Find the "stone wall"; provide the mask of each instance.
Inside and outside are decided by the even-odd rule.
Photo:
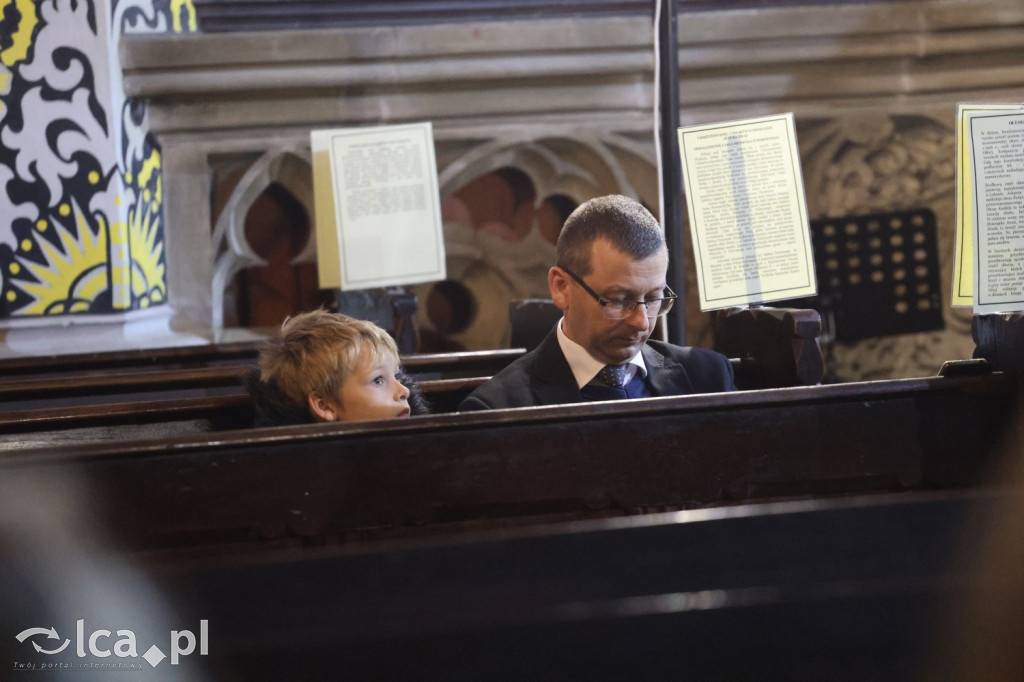
[[[546,294],[543,274],[551,261],[554,224],[566,207],[611,191],[635,196],[656,211],[659,204],[654,125],[654,29],[648,16],[478,22],[437,25],[126,37],[121,53],[126,92],[148,103],[150,125],[163,147],[165,225],[169,296],[178,324],[222,326],[224,291],[234,273],[261,261],[246,244],[243,217],[269,183],[286,185],[310,213],[309,132],[312,128],[371,125],[426,120],[433,122],[445,216],[450,277],[468,293],[472,311],[461,327],[448,328],[430,313],[431,287],[421,288],[421,326],[461,348],[488,348],[505,342],[507,300]],[[954,115],[957,101],[1024,101],[1024,9],[1014,0],[937,0],[683,13],[679,19],[680,116],[682,125],[790,111],[795,113],[811,218],[928,207],[937,215],[945,330],[875,338],[835,347],[836,372],[841,380],[933,374],[943,360],[971,356],[970,311],[948,308],[953,243]],[[222,209],[211,204],[220,169],[241,164],[246,168]],[[688,343],[710,346],[709,319],[688,300]],[[312,243],[295,260],[312,260]],[[678,258],[691,259],[688,243]]]

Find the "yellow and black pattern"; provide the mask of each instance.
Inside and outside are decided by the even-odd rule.
[[[96,82],[112,72],[108,61],[117,57],[117,38],[125,32],[196,31],[195,11],[190,0],[122,0],[113,2],[106,16],[103,4],[87,0],[0,0],[0,319],[38,316],[117,313],[166,303],[165,255],[162,216],[161,152],[145,128],[145,116],[140,104],[123,98],[120,83]],[[110,22],[110,31],[100,31],[101,22]],[[115,36],[108,45],[102,36]],[[103,100],[100,93],[114,93]]]

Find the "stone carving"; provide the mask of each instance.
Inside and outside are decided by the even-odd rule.
[[[653,146],[622,135],[597,132],[586,134],[576,132],[551,135],[509,134],[479,143],[448,160],[440,174],[449,282],[442,288],[429,284],[415,288],[421,301],[419,319],[422,338],[436,342],[435,350],[507,348],[509,335],[508,303],[521,298],[548,298],[547,271],[554,262],[554,244],[566,215],[577,205],[594,196],[617,193],[635,197],[657,212],[657,173],[648,159],[653,156]],[[460,284],[471,309],[469,315],[458,315],[453,306],[460,305],[450,291],[452,282]],[[445,163],[443,145],[438,157]],[[462,324],[450,323],[457,317]]]
[[[257,198],[273,183],[279,183],[302,204],[309,216],[313,216],[312,175],[309,147],[287,146],[270,148],[247,168],[229,197],[214,225],[212,239],[215,257],[211,288],[213,327],[218,330],[224,326],[224,304],[225,294],[236,274],[243,268],[265,266],[267,263],[248,242],[245,232],[245,219]],[[315,232],[311,230],[309,238],[301,252],[291,260],[292,264],[316,262]]]
[[[973,345],[970,334],[971,310],[949,308],[954,239],[953,193],[955,178],[954,132],[950,126],[926,116],[878,114],[802,123],[798,131],[810,218],[847,216],[929,206],[937,216],[943,292],[945,331],[871,338],[852,344],[836,344],[834,348],[835,374],[844,381],[933,375],[945,360],[971,357]]]

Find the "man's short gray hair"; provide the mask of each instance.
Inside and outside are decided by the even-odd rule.
[[[599,238],[607,239],[615,248],[638,261],[651,257],[665,248],[664,234],[659,223],[647,209],[636,200],[620,195],[609,195],[592,199],[578,206],[566,220],[556,244],[556,264],[582,277],[591,273],[590,257],[592,244]]]

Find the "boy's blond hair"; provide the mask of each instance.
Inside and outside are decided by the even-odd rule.
[[[370,322],[319,309],[286,318],[282,325],[280,337],[261,346],[258,363],[261,381],[275,385],[284,396],[298,404],[305,405],[309,396],[315,393],[322,397],[336,399],[346,379],[358,366],[364,350],[369,351],[373,364],[378,364],[385,359],[399,362],[399,354],[396,343],[387,332]]]

